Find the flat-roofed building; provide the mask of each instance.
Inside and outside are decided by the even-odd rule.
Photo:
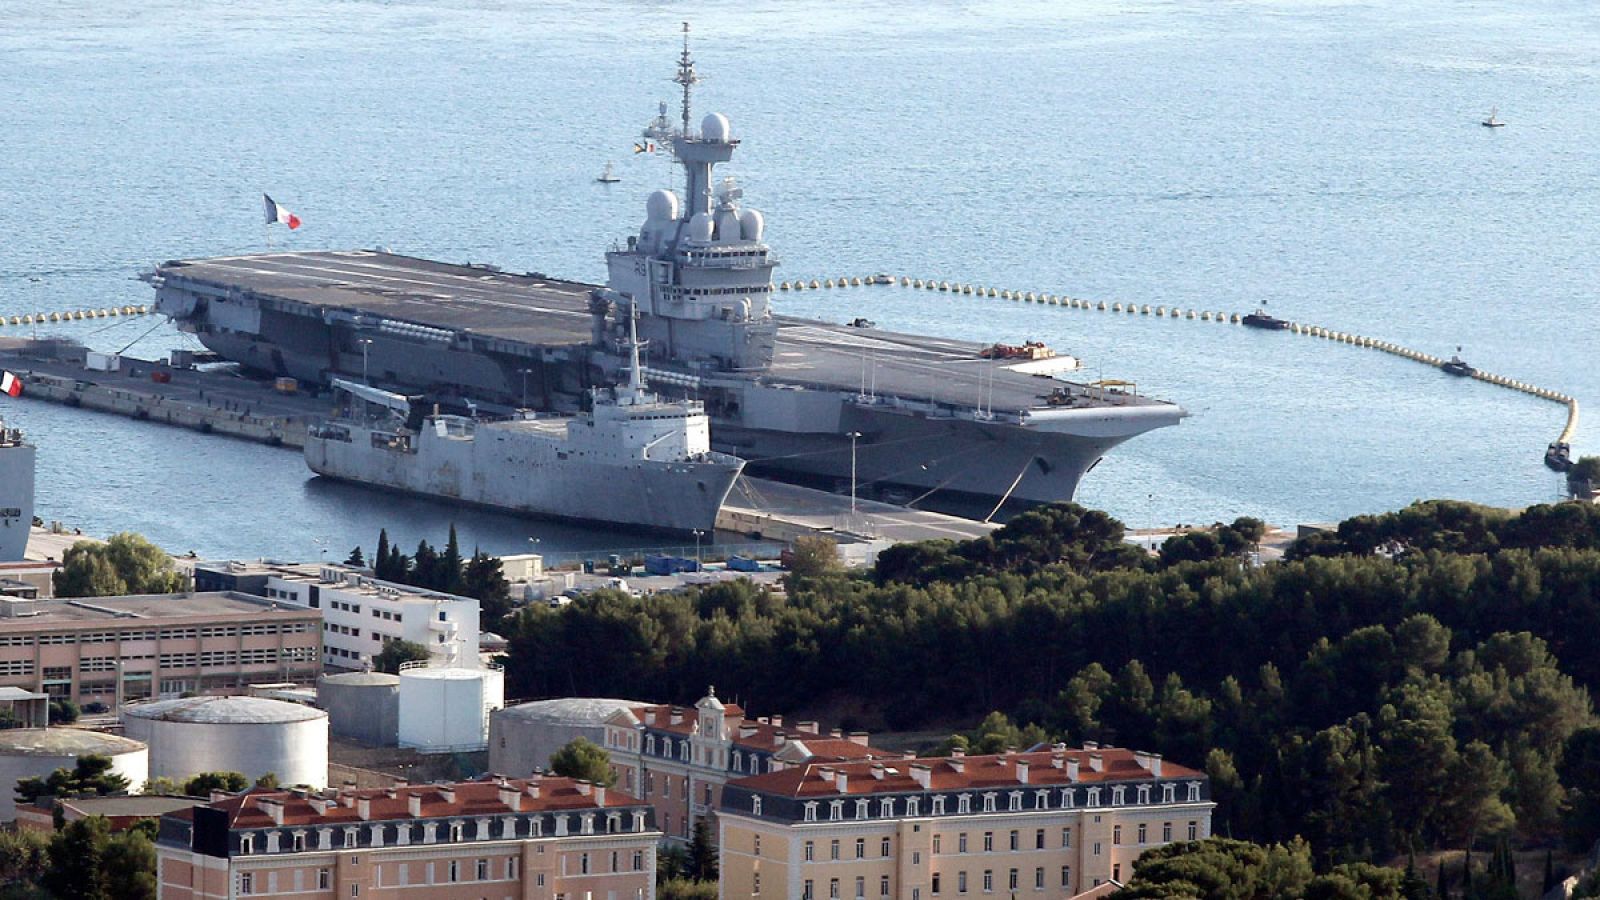
[[[232,900],[293,894],[306,900],[476,900],[480,898],[531,900],[654,900],[656,831],[650,807],[626,795],[571,778],[539,777],[317,793],[255,790],[162,817],[157,845],[158,895],[162,900]]]
[[[362,568],[340,564],[305,564],[265,561],[199,563],[193,571],[197,590],[235,590],[322,612],[324,633],[324,664],[332,668],[362,670],[392,641],[405,640],[428,647],[435,663],[473,664],[480,654],[478,600],[375,578]]]
[[[870,760],[898,755],[870,747],[865,732],[822,734],[817,722],[799,722],[786,729],[781,716],[748,719],[739,704],[723,704],[712,689],[691,710],[664,704],[621,709],[605,720],[605,743],[621,789],[637,794],[656,809],[661,829],[669,839],[679,842],[690,840],[695,824],[704,818],[713,825],[723,785],[730,780],[814,761]]]
[[[800,766],[732,781],[724,787],[718,814],[721,897],[806,900],[955,900],[984,895],[1060,900],[1106,882],[1131,877],[1134,859],[1147,850],[1172,842],[1208,837],[1213,807],[1205,774],[1163,761],[1159,755],[1086,743],[1080,751],[1060,745],[1038,752]]]
[[[195,693],[231,693],[254,683],[273,682],[314,683],[321,670],[321,614],[236,591],[71,599],[32,599],[0,596],[0,686],[12,686],[87,703],[98,702],[114,708],[118,702]]]

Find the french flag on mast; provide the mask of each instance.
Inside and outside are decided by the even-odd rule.
[[[268,225],[280,223],[285,224],[291,230],[297,229],[301,224],[300,218],[284,207],[276,203],[270,196],[263,194],[264,200],[265,222]]]
[[[0,393],[14,397],[20,396],[23,389],[23,383],[19,378],[9,371],[0,372]]]

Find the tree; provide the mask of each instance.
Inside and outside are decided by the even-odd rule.
[[[100,796],[126,792],[129,785],[128,779],[113,770],[113,761],[107,756],[91,754],[78,758],[72,769],[60,768],[44,778],[33,777],[19,780],[16,786],[16,796],[19,803],[33,804],[43,797],[71,797]]]
[[[1567,801],[1563,816],[1563,828],[1569,847],[1575,851],[1587,851],[1600,836],[1600,727],[1587,727],[1574,732],[1567,740],[1559,769],[1561,780],[1567,791]]]
[[[815,577],[840,571],[842,567],[838,556],[837,543],[830,538],[818,535],[809,535],[797,538],[791,546],[790,559],[787,567],[793,575],[803,578]]]
[[[427,646],[414,642],[401,639],[388,642],[373,660],[373,666],[376,671],[391,674],[397,674],[403,664],[415,661],[426,661],[431,657]]]
[[[123,531],[103,543],[85,540],[77,542],[64,553],[61,568],[53,577],[56,597],[90,597],[135,594],[162,594],[182,590],[187,582],[186,576],[176,570],[170,556],[140,535]]]
[[[440,568],[440,555],[426,540],[421,540],[412,558],[409,583],[428,589],[439,589],[442,580]]]
[[[577,737],[550,756],[550,770],[557,775],[591,782],[609,787],[616,782],[616,773],[611,769],[609,754],[606,750],[583,737]]]
[[[435,588],[448,593],[464,594],[463,562],[455,525],[452,523],[449,529],[447,543],[445,549],[438,559]]]
[[[50,725],[68,725],[77,722],[81,714],[81,710],[77,703],[68,698],[54,698],[49,701],[48,716]]]
[[[360,567],[365,567],[366,563],[361,546],[357,545],[351,551],[344,561],[345,565]]]
[[[99,816],[90,816],[67,824],[55,834],[48,848],[48,866],[41,879],[41,884],[56,900],[111,900],[105,860],[110,831],[107,820]]]
[[[380,529],[377,547],[373,558],[374,576],[383,580],[395,580],[390,571],[390,543],[385,529]]]
[[[499,558],[487,555],[475,548],[473,555],[466,564],[463,575],[463,590],[465,595],[478,600],[480,608],[480,623],[482,628],[498,628],[501,620],[512,611],[510,585],[504,575],[502,562]]]
[[[182,787],[182,792],[185,796],[207,798],[214,792],[235,794],[245,790],[251,784],[244,774],[234,771],[212,771],[198,774],[187,780]]]
[[[108,900],[155,900],[157,893],[156,881],[157,861],[155,846],[150,835],[145,829],[135,826],[109,838],[103,854]]]
[[[8,830],[0,830],[0,884],[36,883],[43,876],[48,864],[48,848],[51,834],[35,829],[23,828]]]
[[[714,882],[718,879],[718,852],[711,836],[710,827],[706,818],[702,816],[695,823],[689,848],[689,872],[692,878],[699,881]]]

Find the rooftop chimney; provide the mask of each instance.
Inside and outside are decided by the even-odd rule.
[[[1086,741],[1088,740],[1082,742],[1082,748],[1085,750],[1095,750],[1099,749],[1099,744],[1094,741]]]
[[[844,739],[844,732],[839,728],[835,728],[830,730],[829,736],[835,739]]]
[[[445,803],[453,805],[456,801],[457,797],[456,792],[453,786],[440,786],[439,791],[441,797]]]
[[[647,708],[645,712],[645,723],[648,725],[652,725],[656,724],[656,710],[653,708]]]
[[[270,817],[275,825],[283,825],[284,821],[285,806],[281,799],[273,798],[259,798],[256,805]]]
[[[359,797],[356,801],[356,807],[359,819],[366,821],[371,819],[371,800],[366,797]]]
[[[1152,775],[1158,778],[1162,776],[1162,756],[1158,753],[1148,753],[1149,769]]]
[[[775,746],[780,748],[786,745],[787,741],[787,737],[785,733],[781,731],[775,733],[774,738]]]
[[[820,735],[820,724],[816,721],[799,721],[795,727],[801,732],[816,735]]]
[[[539,776],[535,776],[526,781],[525,792],[530,799],[539,799],[541,795],[541,780]]]
[[[1030,764],[1027,760],[1019,758],[1016,763],[1016,772],[1019,784],[1029,784]]]
[[[499,802],[513,812],[521,812],[521,793],[513,786],[502,784],[497,791]]]
[[[919,763],[914,763],[909,766],[910,774],[913,779],[922,789],[926,790],[930,788],[931,782],[931,768],[927,765]]]
[[[1104,759],[1102,755],[1098,753],[1090,753],[1089,758],[1090,766],[1093,771],[1098,772],[1104,771]]]
[[[827,766],[822,766],[817,769],[818,776],[825,780],[833,780],[834,768]]]
[[[957,754],[953,754],[948,760],[949,768],[958,773],[964,773],[964,756]]]
[[[1053,768],[1060,769],[1064,767],[1065,761],[1065,754],[1058,752],[1052,752],[1051,759],[1051,764]]]
[[[839,793],[843,794],[848,793],[848,776],[846,772],[839,770],[836,774],[836,786]]]
[[[853,731],[848,734],[847,738],[852,742],[864,747],[870,746],[869,741],[869,733],[864,731]]]
[[[408,813],[413,817],[422,817],[422,797],[420,792],[412,792],[407,795],[408,805]]]
[[[682,708],[673,707],[671,710],[670,720],[670,724],[675,725],[681,724],[684,718]]]
[[[907,750],[900,753],[900,758],[906,760],[916,759],[918,755],[913,751]]]
[[[756,733],[757,729],[756,725],[748,723],[741,723],[738,734],[741,739],[745,739],[751,737]]]
[[[1066,759],[1066,772],[1069,782],[1076,782],[1080,780],[1080,762],[1076,757]]]
[[[783,727],[783,719],[781,715],[774,715],[770,717],[770,723],[775,727]]]
[[[592,783],[590,782],[582,780],[576,780],[575,785],[576,789],[581,796],[589,796],[591,792]]]
[[[874,763],[870,769],[872,776],[875,780],[882,780],[885,776],[885,766],[880,763]]]
[[[963,758],[965,755],[965,748],[958,746],[952,748],[950,755],[953,758]]]
[[[606,799],[607,788],[602,784],[596,783],[593,787],[593,796],[595,807],[605,807]]]
[[[307,798],[310,805],[318,816],[325,815],[330,805],[328,799],[321,796],[312,796]]]

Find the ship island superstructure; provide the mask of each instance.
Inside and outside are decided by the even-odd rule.
[[[602,286],[366,250],[293,252],[166,262],[146,276],[157,291],[156,309],[218,354],[254,371],[318,384],[369,373],[374,383],[454,406],[482,404],[573,411],[593,387],[624,380],[631,318],[650,345],[643,371],[656,391],[703,401],[714,449],[747,459],[753,472],[840,489],[905,491],[930,507],[993,508],[1072,499],[1081,476],[1113,446],[1152,429],[1180,422],[1180,407],[1112,387],[1058,381],[1062,360],[985,359],[980,344],[775,315],[772,306],[774,258],[761,212],[740,206],[741,190],[713,171],[740,146],[725,115],[712,113],[693,128],[689,101],[697,78],[686,42],[677,73],[684,104],[671,147],[685,174],[684,196],[662,189],[649,195],[640,231],[607,253],[608,283]]]
[[[339,416],[309,430],[304,452],[309,468],[321,475],[413,493],[533,515],[604,522],[675,532],[711,531],[718,512],[744,465],[743,459],[711,450],[708,419],[700,403],[689,400],[667,401],[646,390],[639,360],[639,342],[631,340],[628,383],[590,391],[590,410],[575,416],[539,416],[524,412],[501,422],[448,414],[416,415],[412,397],[337,378],[332,384],[340,401]]]

